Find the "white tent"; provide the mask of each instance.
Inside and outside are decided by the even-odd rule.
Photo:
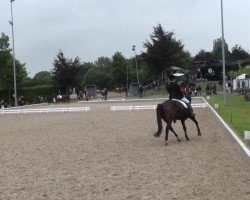
[[[244,89],[248,89],[246,88],[250,89],[250,78],[247,77],[250,77],[246,74],[242,74],[238,76],[233,80],[233,90]]]
[[[237,81],[239,79],[246,79],[247,74],[242,74],[236,77]]]

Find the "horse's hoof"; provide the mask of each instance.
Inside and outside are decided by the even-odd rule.
[[[160,135],[156,133],[152,135],[154,135],[154,137],[159,137]]]
[[[198,136],[201,136],[201,133],[198,133]]]
[[[168,145],[168,141],[165,141],[165,145]]]
[[[190,139],[188,138],[186,138],[186,141],[190,141]]]
[[[177,141],[180,142],[181,142],[181,140],[178,136],[177,138]]]

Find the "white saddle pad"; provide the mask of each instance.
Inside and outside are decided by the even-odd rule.
[[[186,108],[188,108],[185,102],[182,101],[178,99],[173,99],[171,100],[176,101],[180,103]]]

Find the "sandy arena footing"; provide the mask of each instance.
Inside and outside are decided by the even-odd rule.
[[[174,129],[179,134],[182,141],[178,142],[173,134],[169,132],[169,146],[164,146],[164,132],[160,138],[153,137],[153,133],[157,130],[156,117],[155,111],[150,110],[140,111],[120,111],[114,112],[110,111],[110,103],[83,105],[92,107],[90,112],[11,115],[0,116],[0,199],[21,199],[57,199],[116,200],[126,199],[130,200],[145,199],[149,200],[156,199],[188,199],[197,200],[204,199],[211,200],[215,199],[222,200],[250,200],[250,166],[237,149],[235,145],[227,135],[225,129],[214,116],[209,108],[194,108],[203,136],[198,136],[195,124],[190,120],[186,121],[187,131],[191,141],[185,141],[184,133],[180,121],[173,125]],[[127,103],[114,103],[111,105],[138,105],[149,104],[149,102],[131,102]],[[81,104],[70,104],[70,106],[84,106]],[[60,106],[69,106],[69,104],[60,104]],[[157,102],[151,102],[152,106]]]

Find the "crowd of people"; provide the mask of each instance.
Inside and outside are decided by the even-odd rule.
[[[163,87],[164,87],[169,84],[171,80],[167,79],[165,80],[161,78],[161,79],[158,80],[146,85],[138,84],[137,89],[133,90],[136,94],[132,96],[138,96],[136,97],[142,98],[145,96],[147,91],[152,90],[158,90]],[[202,90],[201,83],[197,82],[193,84],[184,84],[184,89],[181,89],[182,92],[185,92],[191,95],[196,96],[201,96],[203,92]],[[21,95],[17,97],[17,102],[19,106],[38,103],[48,102],[47,98],[44,96],[37,96],[30,102],[26,101],[25,96]],[[204,91],[206,95],[217,95],[217,85],[216,87],[217,83],[220,91],[221,85],[221,80],[220,82],[212,84],[208,82],[206,86]],[[92,98],[95,98],[95,96],[91,96],[90,92],[84,88],[83,90],[79,90],[77,93],[77,98],[80,100],[84,100],[88,101]],[[104,86],[101,90],[97,90],[96,93],[99,97],[102,100],[106,101],[108,98],[108,91]],[[121,88],[116,88],[115,92],[122,93],[124,98],[128,98],[128,93],[132,94],[132,90],[127,87],[119,87]],[[7,105],[4,100],[1,100],[0,105],[1,108],[7,107]],[[59,91],[59,95],[60,97],[60,93]],[[180,84],[179,87],[181,87]]]
[[[7,103],[2,99],[0,102],[0,109],[8,108],[7,107]]]
[[[217,89],[216,84],[215,82],[212,86],[209,82],[206,87],[206,95],[213,95],[211,94],[216,95],[217,95]]]
[[[18,95],[16,101],[17,99],[17,106],[21,106],[33,104],[43,103],[48,102],[47,97],[45,96],[35,96],[33,100],[30,101],[26,99],[24,95]],[[3,99],[1,99],[0,104],[0,109],[7,108],[9,106],[13,106],[15,105],[15,101],[14,96],[11,100],[11,103],[9,104]]]

